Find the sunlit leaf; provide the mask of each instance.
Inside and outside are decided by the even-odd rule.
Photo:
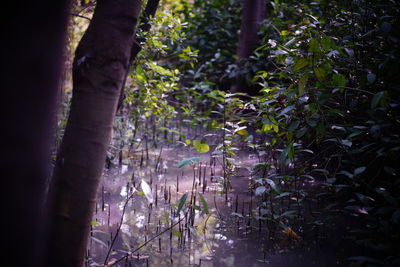
[[[196,149],[198,153],[207,153],[210,149],[208,145],[199,141],[200,140],[193,140],[193,144]]]
[[[153,203],[154,199],[153,198],[153,194],[151,188],[146,181],[142,179],[141,186],[141,187],[146,198],[148,199],[149,203]]]
[[[256,188],[255,193],[256,196],[262,195],[266,190],[266,187],[264,186],[260,186]]]
[[[242,126],[244,127],[240,127],[234,130],[233,134],[234,132],[234,134],[237,133],[240,135],[248,135],[247,129],[246,131],[247,126]]]

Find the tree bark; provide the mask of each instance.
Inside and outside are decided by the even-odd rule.
[[[98,0],[92,20],[76,51],[73,66],[73,94],[69,118],[57,159],[49,194],[48,208],[49,212],[49,242],[46,266],[51,267],[79,267],[83,265],[92,216],[96,199],[97,190],[104,165],[121,88],[129,67],[129,62],[134,38],[134,34],[141,6],[141,0]]]
[[[158,8],[160,0],[148,0],[146,4],[146,6],[143,12],[142,13],[142,20],[138,29],[142,34],[143,35],[148,32],[149,32],[151,28],[150,19],[154,17]],[[131,49],[130,62],[132,65],[134,61],[141,50],[142,48],[141,44],[145,42],[147,38],[143,37],[139,37],[141,38],[135,38],[135,40]],[[122,86],[118,104],[117,111],[121,109],[123,105],[123,101],[125,97],[124,90],[126,82],[126,79],[129,73],[129,67],[128,69],[125,78],[124,83],[123,81]]]
[[[242,19],[240,31],[239,40],[237,51],[237,55],[241,58],[249,58],[258,45],[259,39],[257,35],[263,20],[265,19],[265,0],[245,0],[243,8]]]
[[[259,43],[259,39],[257,33],[259,30],[265,17],[265,0],[244,0],[244,4],[243,8],[239,39],[237,50],[237,55],[239,58],[239,68],[243,68],[243,59],[248,59],[257,47]],[[236,81],[231,88],[231,92],[239,92],[252,93],[249,86],[246,81],[245,77],[239,76]]]
[[[62,63],[62,52],[65,44],[68,12],[68,0],[53,1],[45,0],[43,1],[9,1],[7,7],[7,16],[2,16],[0,26],[3,39],[1,43],[2,58],[1,71],[1,109],[2,123],[1,154],[0,158],[2,177],[1,191],[2,215],[2,247],[1,266],[41,266],[40,261],[42,242],[42,235],[41,226],[43,222],[42,209],[45,193],[45,187],[50,171],[50,152],[56,97]],[[15,258],[11,255],[20,255]]]

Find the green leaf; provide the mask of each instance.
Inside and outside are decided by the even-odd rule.
[[[300,129],[296,132],[296,138],[300,138],[302,137],[307,133],[308,129],[305,127],[304,127]]]
[[[203,209],[205,213],[205,214],[209,214],[209,210],[208,205],[204,197],[201,193],[198,193],[201,203],[203,207]]]
[[[154,62],[148,62],[147,64],[149,65],[152,70],[162,75],[169,76],[173,76],[173,73],[171,71],[164,68],[158,65]]]
[[[184,159],[178,164],[178,168],[181,168],[189,164],[199,162],[203,160],[203,158],[199,157],[193,157],[185,159]]]
[[[179,201],[178,207],[177,210],[177,214],[178,216],[183,207],[186,201],[188,194],[189,193],[184,193],[186,194],[183,194]]]
[[[313,40],[312,38],[309,44],[309,52],[316,53],[320,52],[319,43],[317,39],[313,38]]]
[[[305,74],[305,75],[301,77],[298,83],[299,89],[299,93],[300,95],[304,94],[304,89],[308,81],[309,75],[310,74]]]
[[[299,121],[301,120],[297,120],[293,122],[289,125],[288,130],[291,131],[295,131],[293,130],[297,129],[301,122]]]
[[[326,36],[323,36],[321,42],[322,40],[322,47],[325,53],[326,52],[327,52],[334,47],[334,43],[330,37]]]
[[[201,211],[200,206],[194,205],[192,205],[192,208],[195,210]]]
[[[91,221],[91,223],[89,223],[93,226],[97,226],[101,224],[100,223],[96,221]]]
[[[244,217],[242,214],[234,212],[232,212],[231,215],[236,216],[242,218]]]
[[[246,129],[248,127],[244,126],[242,127],[240,127],[234,130],[233,134],[234,132],[234,134],[237,133],[240,135],[248,135],[248,133]]]
[[[285,114],[290,112],[291,111],[295,109],[295,106],[293,105],[289,105],[291,106],[288,106],[281,111],[278,115],[278,117],[285,115]],[[277,124],[276,120],[274,123]]]
[[[300,70],[308,65],[308,60],[306,59],[302,59],[304,58],[300,59],[297,61],[296,61],[295,65],[294,65],[292,70],[295,71],[295,72]]]
[[[306,123],[311,127],[315,127],[317,125],[317,121],[310,119],[305,121],[307,122]]]
[[[136,67],[136,70],[135,75],[137,80],[142,83],[145,83],[147,80],[145,73],[142,67],[138,64]]]
[[[371,101],[371,108],[374,109],[380,104],[381,106],[385,106],[387,96],[387,92],[386,91],[383,91],[376,93],[373,97]]]
[[[196,149],[198,153],[207,153],[210,149],[208,145],[197,140],[193,140],[193,144]]]
[[[346,85],[346,79],[344,75],[340,74],[334,74],[333,77],[332,76],[334,82],[336,86],[338,86],[342,87]]]
[[[278,160],[280,164],[283,164],[287,158],[288,157],[289,149],[291,148],[286,147],[288,148],[286,148],[282,151]]]
[[[323,80],[326,77],[326,73],[324,69],[320,68],[316,68],[315,67],[314,72],[316,76],[319,80]]]
[[[248,136],[249,134],[247,130],[246,129],[242,129],[242,130],[237,131],[238,134],[242,136]]]
[[[178,237],[179,238],[183,235],[179,232],[173,229],[171,229],[172,234]]]

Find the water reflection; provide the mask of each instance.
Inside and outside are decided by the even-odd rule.
[[[271,242],[266,222],[255,220],[251,221],[246,214],[257,214],[251,203],[252,199],[248,189],[249,173],[244,167],[236,176],[231,177],[231,191],[228,195],[220,194],[223,190],[224,173],[219,165],[207,156],[199,163],[188,165],[181,169],[177,167],[179,162],[189,155],[193,155],[194,151],[185,151],[181,148],[163,148],[161,154],[159,150],[149,152],[149,160],[143,164],[143,159],[131,157],[129,167],[126,163],[120,167],[109,170],[104,174],[104,181],[98,194],[99,198],[93,220],[91,239],[86,266],[102,266],[109,250],[108,266],[250,266],[265,266],[277,261],[277,266],[302,266],[292,264],[287,260],[297,259],[298,253],[294,257],[275,255],[269,253],[275,249]],[[180,215],[174,214],[181,198],[186,193],[188,197],[187,202],[192,202],[193,209],[182,208]],[[258,156],[245,154],[237,159],[245,166],[251,166],[258,162]],[[150,186],[153,200],[151,204],[142,192],[140,183],[143,179]],[[206,214],[197,191],[203,194],[211,214]],[[230,215],[237,210],[245,216],[240,217]]]
[[[150,160],[145,164],[138,159],[133,158],[129,167],[126,163],[119,168],[111,169],[105,173],[103,185],[99,193],[99,200],[93,220],[92,234],[88,256],[87,266],[102,266],[107,253],[112,244],[111,252],[108,261],[110,266],[145,266],[149,265],[172,266],[232,266],[236,264],[235,253],[239,253],[241,257],[245,254],[254,254],[254,251],[244,251],[235,230],[236,224],[230,225],[229,219],[224,221],[223,216],[229,215],[233,205],[225,201],[224,197],[217,193],[223,190],[221,182],[223,173],[216,164],[212,165],[209,158],[195,165],[189,165],[181,169],[177,168],[178,162],[184,158],[186,153],[179,149],[169,149],[165,148],[161,151],[154,151],[149,155]],[[184,193],[188,194],[197,210],[192,210],[192,216],[184,218],[182,214],[188,210],[182,210],[180,216],[173,216],[177,208],[177,204]],[[152,204],[140,193],[141,189],[139,185],[143,178],[150,186],[155,199]],[[195,192],[202,192],[209,208],[210,214],[206,214],[199,209],[202,205]],[[247,158],[243,160],[255,161],[257,157]],[[140,250],[136,249],[146,243]],[[118,231],[118,238],[114,237]],[[143,164],[141,169],[138,164]],[[175,226],[168,230],[174,223]]]

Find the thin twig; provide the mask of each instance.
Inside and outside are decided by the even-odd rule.
[[[186,218],[187,214],[187,212],[182,218],[172,225],[159,233],[145,242],[134,250],[128,253],[127,254],[111,264],[110,267],[113,266],[119,262],[123,260],[129,256],[133,254],[152,241],[166,232],[170,230],[181,222]],[[103,265],[106,266],[108,265]]]
[[[334,86],[334,88],[342,88],[347,90],[351,90],[365,93],[370,95],[374,95],[374,93],[361,89],[357,88],[350,87],[344,86]],[[333,88],[332,86],[331,88]]]
[[[103,266],[104,267],[105,267],[108,265],[107,262],[113,247],[118,236],[121,228],[122,226],[124,216],[126,208],[130,200],[134,195],[135,194],[131,194],[127,199],[124,204],[120,221],[118,228],[110,246],[104,261]]]
[[[75,13],[71,13],[72,16],[74,16],[86,19],[86,20],[91,21],[91,18],[87,17],[86,16]]]

